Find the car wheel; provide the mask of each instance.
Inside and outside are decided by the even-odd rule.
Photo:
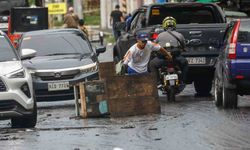
[[[30,115],[18,118],[12,118],[11,120],[12,128],[32,128],[36,125],[37,121],[37,107],[36,102],[34,102],[34,106],[32,114],[30,114]]]
[[[218,77],[215,76],[214,83],[214,94],[215,104],[217,107],[221,107],[222,105],[222,89],[220,85],[220,83]]]
[[[229,89],[224,86],[226,85],[223,85],[222,91],[222,95],[223,107],[226,108],[237,108],[238,98],[236,91],[237,90],[231,89]]]
[[[194,86],[198,96],[208,96],[212,95],[210,93],[212,86],[212,79],[208,79],[204,78],[205,79],[196,79],[194,82]]]

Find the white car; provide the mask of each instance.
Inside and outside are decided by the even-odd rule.
[[[37,121],[37,111],[36,102],[33,95],[32,77],[31,76],[22,65],[20,58],[16,52],[10,41],[6,35],[6,34],[0,31],[0,119],[3,120],[7,119],[11,119],[12,127],[22,127],[27,128],[35,126]]]

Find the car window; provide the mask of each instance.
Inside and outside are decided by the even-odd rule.
[[[201,23],[199,24],[210,23],[216,23],[216,19],[213,13],[212,8],[208,7],[190,7],[174,8],[169,7],[169,8],[157,6],[153,7],[151,9],[149,20],[149,25],[152,25],[161,24],[163,20],[166,16],[170,16],[174,17],[177,21],[178,24]]]
[[[245,19],[244,21],[242,20],[240,25],[238,37],[238,42],[245,43],[250,43],[250,20],[246,21]]]
[[[9,42],[7,41],[5,37],[0,35],[0,61],[10,61],[17,60],[17,56],[14,51],[14,50],[11,46]]]
[[[22,49],[27,48],[34,49],[38,52],[36,56],[42,56],[49,55],[57,53],[67,54],[68,53],[82,53],[80,54],[92,53],[92,48],[91,50],[90,45],[87,40],[83,38],[79,33],[79,35],[75,34],[65,34],[57,33],[57,34],[37,35],[29,36],[25,36],[22,40],[20,44],[20,48]]]

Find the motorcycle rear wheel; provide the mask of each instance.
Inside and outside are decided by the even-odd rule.
[[[172,86],[171,86],[168,91],[167,94],[167,100],[170,102],[175,102],[175,88]]]

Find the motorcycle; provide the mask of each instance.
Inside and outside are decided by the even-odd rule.
[[[160,68],[159,69],[159,74],[162,85],[159,89],[163,92],[162,93],[167,95],[167,100],[170,101],[174,102],[177,94],[178,94],[183,91],[185,87],[185,83],[181,80],[182,78],[182,72],[176,61],[176,58],[179,54],[180,56],[180,50],[177,48],[171,47],[170,43],[166,43],[165,46],[165,48],[169,49],[171,53],[172,57],[172,60],[166,62],[166,65],[164,65]]]

